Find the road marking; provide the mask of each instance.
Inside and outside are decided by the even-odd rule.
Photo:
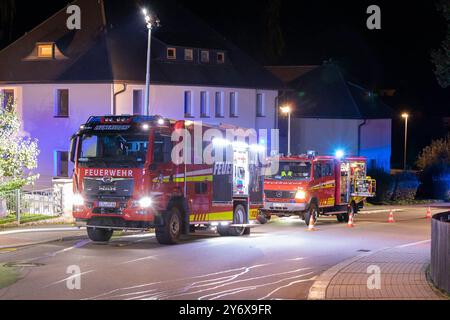
[[[431,242],[431,239],[427,239],[429,240],[424,240],[411,243],[409,243],[402,245],[396,246],[393,248],[403,248],[413,246],[420,244]]]
[[[157,256],[148,256],[146,257],[140,258],[119,263],[119,265],[127,264],[140,261],[150,259],[156,259]]]
[[[390,212],[392,210],[392,212],[396,212],[405,211],[405,209],[380,209],[378,210],[359,211],[358,214],[362,214],[362,215],[366,214],[379,213]]]
[[[0,249],[0,253],[7,253],[17,251],[17,248],[3,248],[5,249]]]

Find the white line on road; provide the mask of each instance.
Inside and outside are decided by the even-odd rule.
[[[431,239],[426,240],[420,241],[419,241],[411,243],[409,243],[402,245],[396,246],[393,248],[403,248],[413,246],[420,244],[431,242]]]

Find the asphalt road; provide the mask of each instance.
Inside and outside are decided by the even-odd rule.
[[[403,207],[401,212],[395,212],[396,223],[387,224],[388,212],[361,213],[355,217],[355,228],[349,228],[344,224],[337,223],[334,217],[321,217],[315,232],[308,232],[302,220],[294,218],[277,219],[265,225],[254,228],[250,236],[238,237],[220,237],[213,232],[197,234],[186,238],[180,245],[164,246],[158,244],[153,234],[135,234],[116,237],[108,244],[94,244],[86,238],[70,240],[0,251],[0,264],[15,265],[20,274],[19,279],[15,284],[0,290],[0,299],[301,299],[306,299],[311,285],[317,275],[336,264],[361,253],[430,239],[430,220],[424,219],[426,209],[422,207]],[[79,268],[81,272],[80,289],[67,289],[77,283],[68,269]],[[379,210],[381,207],[371,207],[365,210]],[[433,208],[433,214],[445,210]]]

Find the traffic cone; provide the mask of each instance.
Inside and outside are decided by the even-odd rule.
[[[424,218],[429,219],[430,219],[432,218],[431,209],[432,208],[428,207],[426,213],[426,217]]]
[[[388,223],[393,223],[395,222],[394,217],[393,210],[391,209],[389,213],[389,216]]]
[[[347,226],[350,227],[354,227],[353,217],[353,213],[351,212],[350,211],[349,218]]]
[[[309,223],[307,231],[314,231],[318,230],[314,227],[314,218],[311,216],[309,220]]]

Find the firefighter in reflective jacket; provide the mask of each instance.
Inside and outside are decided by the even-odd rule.
[[[292,171],[288,169],[290,168],[287,166],[285,166],[281,173],[281,178],[285,178],[287,177],[292,178]]]

